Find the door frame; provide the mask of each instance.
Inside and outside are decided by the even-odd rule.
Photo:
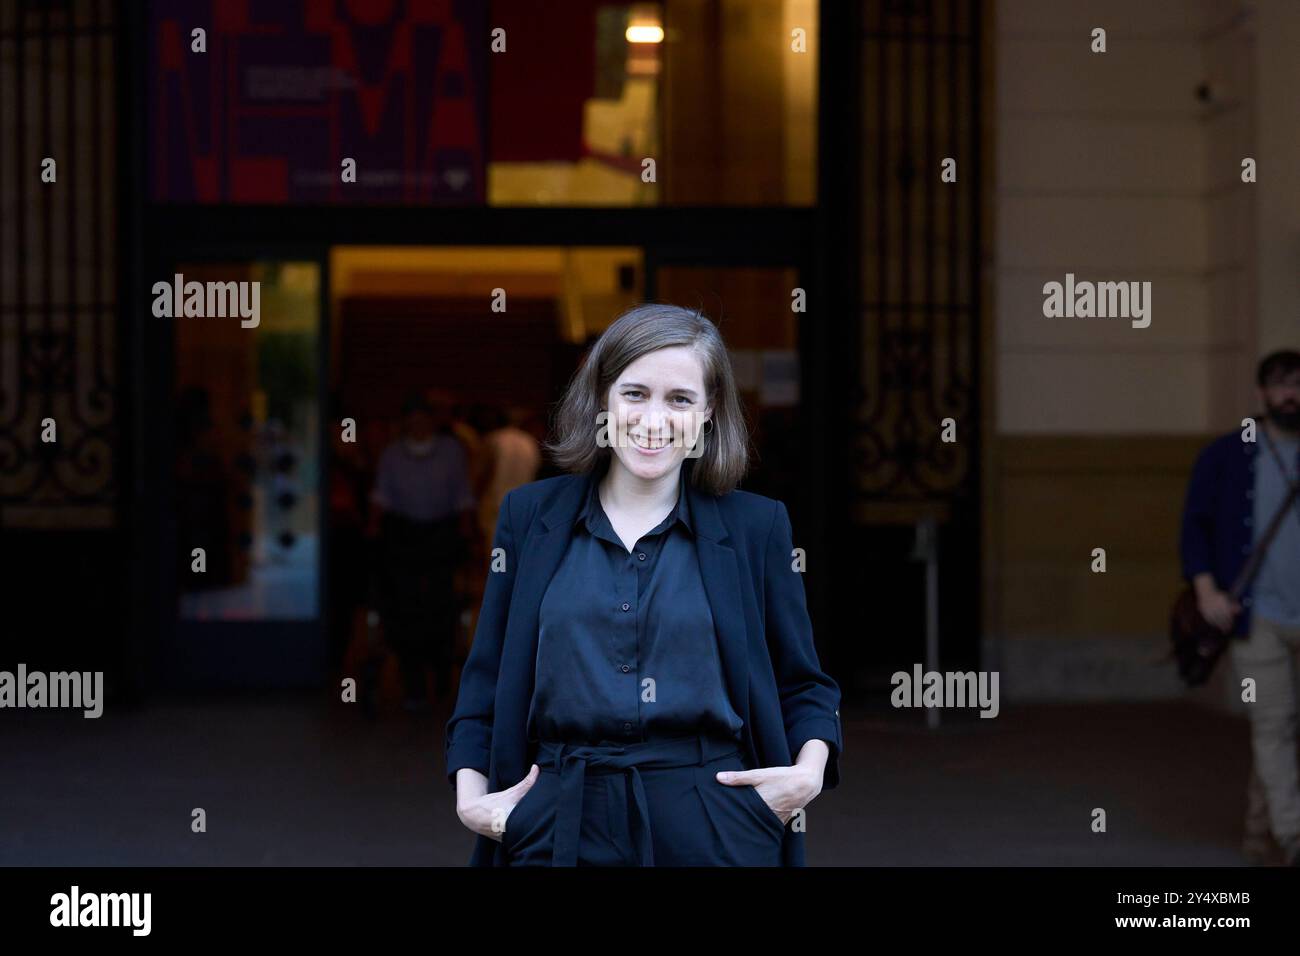
[[[173,261],[268,258],[316,260],[322,271],[322,349],[327,363],[329,344],[329,248],[336,245],[639,246],[645,250],[648,276],[665,263],[765,266],[795,264],[808,291],[809,311],[800,325],[801,393],[810,446],[824,452],[809,457],[807,486],[818,507],[804,509],[811,520],[799,535],[806,540],[814,572],[806,581],[810,614],[819,627],[823,660],[832,671],[837,642],[824,639],[834,624],[832,595],[842,593],[851,549],[846,537],[828,532],[847,523],[853,473],[848,435],[860,386],[860,328],[859,315],[862,14],[858,4],[819,0],[817,166],[816,206],[587,208],[182,205],[150,203],[143,159],[149,147],[143,113],[146,74],[144,7],[124,10],[118,39],[139,55],[122,58],[122,103],[140,105],[140,113],[122,110],[119,149],[123,179],[121,214],[130,231],[130,245],[123,251],[120,335],[132,366],[121,380],[132,384],[123,404],[131,423],[122,454],[130,466],[130,518],[139,551],[133,563],[131,629],[139,634],[132,644],[142,683],[158,685],[157,654],[175,641],[175,563],[164,547],[171,458],[171,427],[159,427],[171,402],[174,338],[149,312],[147,292]],[[323,649],[328,601],[322,601],[319,642]],[[328,508],[323,508],[321,534],[328,537]],[[322,540],[321,568],[328,567],[327,544]]]
[[[325,429],[328,413],[328,365],[330,352],[329,251],[319,243],[302,241],[236,242],[180,239],[165,249],[155,246],[145,271],[155,281],[170,281],[181,264],[275,261],[310,262],[319,269],[316,396],[318,405],[316,524],[318,530],[317,615],[310,619],[272,619],[248,621],[181,621],[178,611],[180,592],[176,565],[177,543],[167,516],[174,513],[175,442],[171,416],[175,395],[175,332],[172,319],[146,318],[150,358],[139,379],[142,400],[137,404],[143,432],[153,437],[139,449],[140,481],[150,488],[155,515],[148,547],[154,555],[153,616],[161,626],[157,644],[156,676],[167,689],[200,688],[278,689],[319,686],[327,676],[326,609],[326,571],[328,567],[327,446]]]

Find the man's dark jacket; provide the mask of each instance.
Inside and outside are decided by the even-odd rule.
[[[1255,469],[1262,455],[1268,455],[1263,434],[1264,420],[1258,417],[1255,421],[1255,441],[1243,441],[1244,426],[1218,438],[1202,450],[1194,464],[1183,511],[1180,546],[1183,575],[1189,582],[1200,572],[1210,571],[1219,589],[1228,592],[1252,550],[1255,535],[1265,529],[1253,527]],[[1233,633],[1239,636],[1249,635],[1252,603],[1251,587],[1246,587],[1241,600],[1242,612],[1235,619]]]
[[[739,489],[717,497],[686,481],[701,573],[714,619],[730,705],[743,720],[741,752],[746,769],[789,765],[810,738],[826,741],[830,752],[823,779],[823,791],[835,788],[839,781],[838,759],[843,749],[837,683],[819,668],[801,573],[792,569],[792,528],[784,503]],[[493,544],[493,571],[489,574],[471,650],[462,674],[456,707],[446,727],[446,775],[454,787],[456,771],[469,766],[487,775],[489,793],[510,787],[525,777],[533,760],[526,738],[526,720],[533,692],[540,602],[565,552],[576,516],[586,499],[591,475],[563,475],[519,486],[503,498]],[[499,841],[479,835],[469,864],[478,866],[505,865]],[[804,833],[787,826],[782,855],[783,866],[805,865]]]

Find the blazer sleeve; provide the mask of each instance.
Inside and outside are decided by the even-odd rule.
[[[511,515],[511,491],[503,497],[497,519],[484,594],[470,651],[461,676],[456,705],[445,731],[446,774],[451,785],[455,786],[457,770],[466,767],[477,769],[487,777],[489,772],[495,696],[511,596],[519,557]]]
[[[814,644],[802,573],[792,568],[792,529],[787,509],[783,502],[777,501],[765,554],[765,608],[766,636],[779,692],[785,729],[792,759],[796,759],[803,745],[810,739],[821,739],[828,744],[829,754],[823,777],[823,790],[833,789],[839,782],[839,757],[843,749],[841,726],[838,712],[841,694],[837,683],[821,670]]]
[[[1189,582],[1199,573],[1213,570],[1214,501],[1217,478],[1217,465],[1216,446],[1210,445],[1199,454],[1194,464],[1187,491],[1181,523],[1180,552],[1183,576]]]

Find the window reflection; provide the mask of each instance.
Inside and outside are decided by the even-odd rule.
[[[491,60],[491,124],[488,196],[490,205],[689,205],[693,204],[810,205],[815,201],[816,127],[816,0],[667,0],[661,3],[614,3],[580,0],[557,7],[520,0],[496,0],[492,20],[517,41]]]
[[[318,614],[318,401],[319,267],[313,263],[280,262],[220,265],[185,264],[177,268],[189,281],[260,281],[260,324],[245,329],[238,319],[188,317],[176,321],[176,532],[181,619],[196,620],[312,619]],[[202,566],[193,551],[202,548]]]

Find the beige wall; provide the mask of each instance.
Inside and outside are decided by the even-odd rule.
[[[1237,0],[1100,0],[1085,5],[1061,0],[998,0],[993,48],[996,67],[993,285],[995,411],[987,477],[986,663],[1003,671],[1003,686],[1010,697],[1157,697],[1183,693],[1164,654],[1167,609],[1180,581],[1177,548],[1179,516],[1190,462],[1209,435],[1230,428],[1253,409],[1253,368],[1262,351],[1294,340],[1300,260],[1300,127],[1293,104],[1299,80],[1300,2],[1264,0],[1249,7]],[[1152,323],[1135,329],[1125,319],[1044,318],[1042,285],[1071,273],[1078,279],[1152,282]],[[1242,184],[1239,164],[1246,155],[1259,160],[1260,184]],[[1108,53],[1090,52],[1090,31],[1107,29]],[[1226,707],[1224,688],[1218,684],[1195,697]],[[1107,573],[1091,571],[1092,548],[1106,548]],[[1202,82],[1212,90],[1208,103],[1194,96]]]
[[[1250,240],[1249,193],[1236,174],[1252,133],[1247,110],[1241,109],[1248,43],[1230,15],[1234,2],[1198,3],[1181,0],[1105,0],[1084,5],[1063,0],[999,0],[996,39],[997,82],[996,237],[998,432],[1005,434],[1197,434],[1224,427],[1238,416],[1242,355],[1253,357],[1253,325],[1245,308]],[[1152,323],[1136,329],[1123,319],[1044,318],[1042,284],[1062,281],[1068,271],[1078,279],[1151,281]],[[1193,92],[1208,77],[1220,94],[1217,103],[1200,103]],[[1090,52],[1090,30],[1107,29],[1107,53]]]
[[[1205,423],[1214,432],[1231,428],[1254,409],[1253,379],[1258,347],[1257,293],[1259,255],[1255,239],[1255,218],[1261,198],[1258,184],[1243,184],[1241,163],[1245,157],[1260,159],[1255,107],[1258,88],[1253,67],[1256,59],[1254,18],[1245,15],[1237,0],[1212,4],[1212,19],[1200,43],[1204,77],[1212,91],[1212,102],[1204,109],[1203,124],[1208,240],[1207,290],[1209,294],[1211,349],[1205,356],[1207,381]]]
[[[1258,92],[1260,182],[1256,185],[1258,210],[1256,236],[1259,260],[1259,350],[1262,354],[1280,347],[1300,348],[1300,111],[1297,107],[1300,90],[1300,4],[1294,0],[1257,0],[1255,81]]]

